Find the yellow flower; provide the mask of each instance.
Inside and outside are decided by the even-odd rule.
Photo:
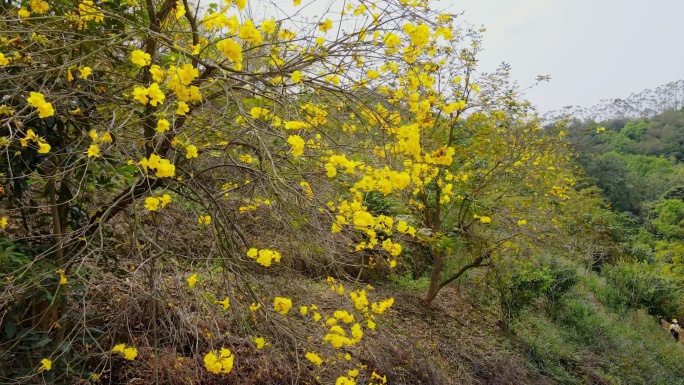
[[[118,353],[123,354],[125,348],[125,344],[123,343],[121,344],[119,344],[115,345],[111,352],[114,353]]]
[[[301,306],[300,309],[300,314],[304,315],[305,316],[307,314],[308,310],[309,309],[305,306]]]
[[[235,3],[239,10],[241,10],[245,8],[247,4],[247,0],[234,0]]]
[[[274,300],[274,309],[278,312],[283,315],[286,315],[292,307],[292,303],[291,299],[282,297],[275,297]]]
[[[125,344],[121,343],[123,344],[118,344],[113,348],[111,352],[114,353],[118,353],[122,355],[126,360],[133,360],[137,357],[138,353],[137,349],[133,347],[129,347],[127,348]]]
[[[248,42],[256,44],[262,44],[262,37],[259,31],[255,27],[252,20],[247,19],[240,28],[238,33],[238,37]]]
[[[231,39],[224,39],[226,40],[219,41],[216,45],[219,50],[226,58],[230,60],[236,64],[235,69],[237,70],[241,69],[241,64],[243,59],[242,52],[242,46],[238,43]]]
[[[386,376],[382,376],[378,375],[375,371],[373,371],[371,376],[371,380],[376,379],[380,380],[382,384],[386,384],[387,382]]]
[[[296,6],[300,5],[301,1],[302,0],[294,0],[294,6]]]
[[[9,59],[5,57],[3,53],[0,53],[0,66],[4,66],[8,65],[10,61]]]
[[[147,89],[147,96],[149,99],[149,103],[153,106],[157,106],[158,104],[162,104],[165,98],[164,94],[159,87],[159,84],[155,82],[155,83],[151,84]]]
[[[259,250],[255,248],[250,248],[247,253],[247,256],[251,258],[257,260],[255,261],[265,267],[269,267],[273,261],[280,262],[281,256],[279,252],[271,250],[265,249]]]
[[[261,306],[261,304],[254,303],[253,302],[250,306],[249,310],[255,312],[253,311],[257,311]]]
[[[124,349],[123,355],[126,360],[134,360],[137,356],[138,354],[137,349],[133,347],[129,347],[129,348]]]
[[[346,377],[340,377],[336,379],[335,385],[356,385],[356,383],[352,378]]]
[[[91,144],[86,152],[87,156],[90,157],[99,157],[100,155],[100,151],[99,147],[95,144]]]
[[[296,37],[296,33],[287,29],[281,29],[278,34],[278,37],[283,40],[290,40],[295,38]]]
[[[149,100],[148,95],[148,91],[146,88],[137,86],[139,87],[134,87],[133,94],[133,98],[138,101],[142,104],[147,104]]]
[[[68,281],[65,275],[64,274],[64,270],[62,269],[60,269],[56,272],[60,275],[60,279],[59,284],[62,285],[66,284]]]
[[[275,31],[275,20],[273,19],[269,19],[271,20],[266,20],[262,22],[261,29],[264,32],[268,34],[273,34]]]
[[[292,155],[296,157],[300,156],[304,153],[303,152],[305,145],[305,141],[298,135],[292,135],[288,137],[287,143],[291,145],[292,151]]]
[[[481,223],[486,224],[491,223],[491,218],[487,216],[483,216],[479,218]]]
[[[111,134],[108,132],[106,132],[99,141],[106,143],[111,143],[113,140]]]
[[[44,142],[39,142],[38,145],[39,147],[37,152],[43,154],[49,153],[51,149],[51,146],[48,144]]]
[[[151,64],[151,56],[147,53],[140,50],[134,50],[131,54],[131,62],[141,67],[147,66]]]
[[[80,78],[85,79],[92,74],[92,69],[93,68],[85,66],[87,67],[82,67],[80,70]]]
[[[91,380],[96,382],[100,380],[101,374],[95,373],[93,373],[90,378],[91,378]]]
[[[217,303],[222,305],[224,311],[228,309],[230,306],[230,301],[229,297],[227,297],[222,301],[217,301]]]
[[[187,104],[185,102],[181,101],[178,102],[178,107],[176,113],[176,114],[181,115],[186,115],[187,112],[189,112],[189,108]]]
[[[522,226],[527,224],[527,221],[524,219],[520,219],[522,220],[518,220],[517,224],[519,225],[517,226]]]
[[[160,133],[163,133],[169,130],[170,126],[170,124],[168,120],[166,119],[159,119],[156,126],[155,130]]]
[[[330,18],[325,18],[327,19],[323,22],[319,23],[319,30],[324,33],[333,28],[332,20],[328,19]]]
[[[31,0],[30,5],[33,12],[40,14],[42,14],[46,12],[50,9],[49,5],[45,1],[39,0]]]
[[[4,230],[7,227],[8,223],[8,218],[4,216],[0,218],[0,229]]]
[[[18,16],[21,18],[27,18],[31,16],[31,14],[26,8],[22,7],[18,12]]]
[[[208,225],[211,223],[211,216],[209,215],[199,216],[198,222],[199,224]]]
[[[182,16],[186,14],[186,11],[183,3],[181,0],[177,0],[179,1],[176,1],[176,6],[174,10],[174,12],[176,20],[179,20]]]
[[[295,84],[300,83],[303,77],[303,75],[298,69],[291,74],[291,79]]]
[[[172,200],[171,196],[168,194],[163,194],[163,196],[158,198],[156,199],[158,199],[160,203],[162,208],[166,207]]]
[[[151,211],[155,211],[157,210],[160,203],[159,199],[155,197],[146,197],[144,206],[147,210]]]
[[[155,64],[150,67],[150,70],[149,70],[152,75],[153,79],[157,82],[162,82],[164,77],[164,70],[158,65]]]
[[[167,159],[163,159],[156,154],[152,154],[149,159],[143,158],[138,164],[145,170],[149,169],[153,169],[157,171],[156,176],[161,178],[166,177],[173,177],[175,174],[175,166]]]
[[[46,102],[42,93],[36,92],[30,92],[30,96],[27,98],[27,102],[33,107],[37,109],[39,113],[39,117],[42,118],[49,117],[54,115],[54,110],[51,103]]]
[[[187,159],[196,158],[198,157],[197,147],[194,145],[189,145],[185,147],[186,153],[186,157]]]
[[[206,354],[203,361],[204,361],[205,367],[208,371],[215,374],[224,373],[228,373],[232,370],[234,362],[234,355],[228,349],[222,348],[221,349],[220,353],[216,354],[216,352],[212,351]]]
[[[338,310],[334,312],[333,317],[346,323],[349,323],[354,322],[354,316],[345,310]]]
[[[197,274],[195,273],[186,279],[186,280],[188,283],[189,288],[193,288],[196,284],[198,281]]]
[[[257,349],[262,349],[265,345],[266,343],[263,337],[256,337],[258,338],[254,338],[253,341],[256,345]]]
[[[311,352],[307,352],[305,356],[306,359],[318,366],[322,366],[321,365],[323,362],[322,358],[318,355],[315,353]]]
[[[41,366],[38,367],[38,371],[50,371],[52,367],[52,363],[53,363],[50,359],[44,358],[45,359],[41,359]]]
[[[394,298],[390,298],[386,300],[379,303],[373,303],[371,306],[372,311],[377,314],[381,315],[394,304]]]
[[[83,0],[79,5],[79,15],[82,21],[93,21],[97,23],[104,21],[104,15],[98,8],[93,6],[93,0]]]

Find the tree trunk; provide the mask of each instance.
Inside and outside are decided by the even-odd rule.
[[[428,291],[424,300],[425,304],[430,305],[435,298],[440,289],[441,276],[441,272],[443,260],[443,253],[441,250],[437,250],[435,254],[435,260],[434,258],[433,268],[430,279],[430,283]]]

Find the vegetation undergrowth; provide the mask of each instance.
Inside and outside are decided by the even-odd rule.
[[[612,194],[627,185],[607,185],[585,162],[586,174],[577,166],[578,126],[563,120],[543,128],[534,107],[523,99],[506,63],[490,74],[477,70],[484,28],[471,28],[458,13],[439,12],[428,0],[355,1],[332,5],[320,16],[306,15],[299,0],[258,13],[261,3],[241,0],[207,4],[190,0],[25,0],[3,2],[0,14],[0,382],[11,384],[49,383],[288,384],[484,383],[489,384],[571,382],[583,377],[630,383],[646,372],[656,379],[669,379],[648,361],[608,364],[581,349],[624,360],[641,356],[639,309],[669,317],[682,310],[680,250],[684,212],[677,161],[629,153],[663,123],[591,128],[590,139],[613,149],[602,161],[626,167],[642,189],[664,175],[676,175],[636,201]],[[623,309],[634,310],[635,321],[622,342],[612,324]],[[608,290],[578,272],[578,266],[600,269]],[[560,346],[536,345],[535,328],[545,329]],[[612,211],[604,199],[631,211],[631,215]],[[674,357],[664,366],[679,374]],[[520,351],[516,337],[532,347]],[[670,112],[662,119],[680,125]]]

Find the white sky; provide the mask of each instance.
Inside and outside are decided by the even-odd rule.
[[[684,0],[431,0],[431,8],[458,14],[465,12],[460,19],[474,26],[484,25],[487,29],[483,41],[484,52],[480,56],[480,71],[492,72],[503,61],[512,65],[512,77],[523,88],[532,85],[537,75],[551,75],[551,81],[526,91],[525,97],[538,107],[540,114],[570,105],[590,107],[602,99],[623,98],[640,91],[684,78],[684,51],[681,47],[684,36]],[[282,10],[293,12],[292,0],[272,0],[278,6],[268,5],[271,1],[249,0],[258,13],[280,16]],[[303,0],[297,11],[300,15],[320,16],[331,3],[342,5],[345,0]],[[219,0],[199,0],[204,3]],[[333,7],[336,12],[341,6]]]
[[[512,75],[523,87],[533,84],[536,75],[549,74],[552,82],[541,84],[526,93],[526,97],[536,105],[541,113],[570,105],[591,106],[601,99],[626,97],[630,94],[684,78],[684,51],[680,48],[684,37],[684,0],[464,0],[458,1],[440,0],[440,4],[450,7],[451,12],[465,12],[462,19],[477,26],[483,24],[487,29],[483,42],[484,51],[481,56],[481,69],[492,72],[503,60],[512,65]]]

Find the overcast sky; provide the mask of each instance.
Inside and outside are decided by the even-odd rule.
[[[526,97],[539,107],[541,113],[568,105],[591,106],[601,99],[625,97],[632,93],[684,78],[684,51],[681,46],[684,36],[684,0],[462,0],[458,1],[442,0],[441,5],[450,4],[452,12],[466,11],[462,19],[478,26],[484,24],[487,29],[483,42],[484,50],[481,57],[481,67],[491,72],[502,60],[511,64],[513,77],[523,86],[532,84],[536,75],[549,74],[552,78],[550,83],[543,83],[526,93]]]

